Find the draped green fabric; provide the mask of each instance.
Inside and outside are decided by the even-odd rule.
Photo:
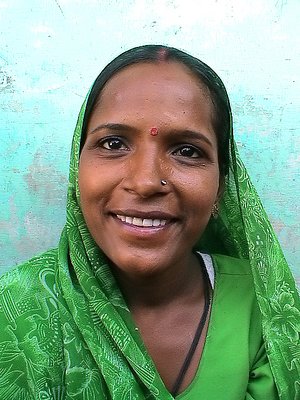
[[[60,240],[58,249],[40,256],[5,275],[0,282],[1,305],[0,311],[9,322],[0,335],[0,399],[6,399],[102,399],[158,399],[167,400],[172,398],[160,378],[145,348],[132,320],[128,309],[112,275],[106,258],[90,236],[81,211],[78,183],[78,169],[83,119],[86,101],[80,112],[74,135],[72,146],[67,205],[67,221]],[[205,234],[196,247],[203,250],[249,259],[258,302],[262,315],[262,326],[267,353],[281,400],[300,400],[300,300],[294,281],[274,233],[256,192],[240,159],[231,132],[230,145],[230,171],[226,178],[224,194],[220,206],[220,216],[215,220],[211,220]],[[30,281],[35,272],[47,295],[42,302],[38,294],[26,298],[26,288],[34,284]],[[28,374],[26,378],[34,396],[17,382],[22,379],[22,369],[27,369]],[[43,376],[43,369],[36,365],[33,359],[39,359],[40,366],[47,362],[49,376]],[[19,370],[7,367],[8,363],[18,360]],[[14,292],[5,288],[13,286],[17,280],[20,288]],[[28,309],[32,310],[31,317],[21,318]],[[51,356],[47,349],[51,338]],[[32,325],[29,334],[24,328]],[[0,316],[0,323],[3,324],[4,317]],[[61,386],[61,382],[66,382],[66,387]]]
[[[255,189],[240,158],[231,131],[230,150],[230,170],[226,180],[225,190],[220,208],[220,216],[216,221],[212,220],[207,233],[214,251],[250,260],[257,298],[263,317],[263,329],[266,348],[274,376],[282,399],[290,400],[300,398],[300,303],[298,291],[277,239]],[[90,299],[96,312],[105,328],[115,343],[119,343],[119,349],[134,369],[139,365],[141,374],[140,379],[144,381],[149,388],[157,388],[161,394],[165,391],[140,343],[133,331],[123,324],[127,319],[127,312],[118,290],[103,256],[92,240],[85,224],[79,204],[79,192],[77,180],[82,121],[84,113],[84,105],[80,113],[73,140],[70,171],[70,184],[68,193],[67,220],[66,230],[61,239],[60,248],[69,244],[60,255],[60,272],[64,294],[72,293],[71,281],[68,272],[66,257],[69,251],[71,261],[76,271],[81,289],[85,295],[85,299]],[[91,321],[86,321],[87,316],[78,312],[78,326],[89,326],[95,336],[95,354],[97,354],[99,332]],[[77,310],[84,299],[80,293],[77,298],[73,294],[67,297],[71,307]],[[198,248],[207,250],[209,246],[200,242]],[[108,356],[111,357],[114,351],[108,346]],[[113,383],[117,377],[112,375],[108,377]],[[124,383],[129,381],[124,372]],[[136,382],[130,372],[129,376]],[[165,398],[170,398],[166,393]]]

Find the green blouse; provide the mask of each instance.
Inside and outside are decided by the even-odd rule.
[[[121,400],[120,395],[112,396],[105,384],[105,378],[112,368],[120,368],[116,360],[114,365],[104,364],[102,370],[98,369],[88,345],[80,331],[88,330],[89,326],[78,328],[60,290],[59,276],[56,266],[57,253],[54,249],[5,274],[0,280],[0,400],[74,399],[78,400],[109,399],[116,398]],[[246,261],[216,254],[213,258],[215,278],[212,308],[206,342],[196,377],[186,390],[177,396],[177,400],[251,400],[277,400],[278,396],[263,345],[260,313],[257,307],[249,265]],[[165,393],[158,394],[150,399],[163,399],[170,397]],[[99,344],[98,351],[100,355],[107,350]],[[124,385],[124,400],[140,397],[126,397]],[[125,322],[130,325],[129,314]],[[92,309],[86,308],[86,314],[90,313]],[[138,371],[138,358],[135,363]]]
[[[211,314],[205,346],[197,373],[193,381],[186,390],[175,398],[179,400],[248,400],[252,399],[259,400],[275,400],[279,399],[272,374],[263,343],[261,321],[261,316],[255,296],[251,272],[248,261],[217,255],[212,256],[215,274],[215,279]]]

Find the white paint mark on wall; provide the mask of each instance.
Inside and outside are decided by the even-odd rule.
[[[260,0],[254,0],[250,2],[242,2],[239,0],[208,1],[204,0],[197,1],[193,0],[177,0],[170,2],[166,2],[159,0],[150,1],[153,12],[153,16],[160,19],[160,23],[165,26],[169,26],[181,24],[203,24],[208,26],[212,26],[216,29],[223,24],[227,17],[233,18],[237,22],[262,14],[266,11],[267,3]],[[133,5],[129,17],[132,19],[140,19],[146,16],[145,9],[145,2],[142,0],[136,0]]]
[[[0,9],[3,9],[8,8],[8,2],[0,1]]]
[[[34,26],[30,29],[30,31],[36,34],[43,33],[50,35],[52,35],[54,33],[53,29],[46,25],[41,24],[39,25]]]

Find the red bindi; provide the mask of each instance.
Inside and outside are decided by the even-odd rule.
[[[158,129],[156,127],[152,127],[150,130],[150,135],[154,136],[158,135]]]

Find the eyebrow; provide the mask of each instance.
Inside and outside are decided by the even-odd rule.
[[[124,124],[114,123],[106,123],[104,124],[98,125],[98,126],[88,133],[89,134],[93,134],[104,129],[108,129],[114,131],[121,131],[119,130],[126,131],[133,131],[135,130],[132,126]]]
[[[172,133],[177,136],[184,137],[184,139],[188,139],[201,140],[208,144],[209,146],[213,147],[213,144],[208,137],[204,134],[198,131],[188,130],[172,130]]]
[[[172,130],[172,135],[180,137],[186,139],[202,140],[210,146],[213,147],[212,143],[206,135],[198,131],[196,131],[185,129],[174,129],[176,130]],[[109,130],[118,132],[123,131],[134,131],[138,130],[129,125],[117,123],[104,123],[106,124],[101,124],[88,133],[89,134],[93,134],[97,132],[105,129],[109,129]]]

